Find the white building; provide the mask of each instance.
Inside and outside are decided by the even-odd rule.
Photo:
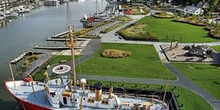
[[[205,11],[201,8],[190,6],[188,6],[184,8],[184,14],[197,15],[202,15],[204,12]]]
[[[210,6],[207,1],[206,3],[205,0],[201,1],[197,4],[196,8],[197,7],[199,8],[206,9],[210,7]]]

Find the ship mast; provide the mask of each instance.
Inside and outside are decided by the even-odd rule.
[[[165,103],[166,93],[168,88],[169,80],[168,81],[167,79],[166,84],[165,90],[163,98],[163,103]]]
[[[14,79],[14,75],[10,62],[9,65],[11,76],[12,80],[14,84],[14,87],[16,87],[15,80]]]
[[[72,70],[74,85],[74,91],[77,92],[76,81],[76,77],[75,62],[74,53],[74,49],[76,42],[76,38],[73,33],[74,30],[72,26],[71,17],[70,9],[69,5],[69,1],[67,1],[67,12],[68,26],[68,32],[70,41],[69,39],[69,45],[71,49],[72,63]]]

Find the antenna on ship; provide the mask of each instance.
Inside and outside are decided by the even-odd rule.
[[[16,87],[16,84],[14,79],[14,75],[10,62],[9,65],[11,76],[12,80],[14,84],[14,87]]]
[[[76,77],[75,63],[74,52],[74,48],[76,44],[76,38],[73,32],[74,30],[72,26],[71,17],[70,9],[69,4],[69,0],[67,2],[67,12],[68,26],[68,31],[69,37],[70,41],[69,39],[69,44],[67,44],[71,49],[72,63],[72,70],[74,85],[74,91],[77,92]]]
[[[32,76],[29,74],[26,75],[29,76],[27,77],[28,79],[25,80],[31,81],[32,90],[35,95],[34,82]],[[28,77],[30,77],[28,78]],[[31,78],[29,79],[29,78]]]
[[[45,81],[48,82],[50,81],[50,79],[47,71],[46,70],[44,74],[45,76]]]

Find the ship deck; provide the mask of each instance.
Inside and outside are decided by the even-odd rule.
[[[59,110],[65,110],[74,109],[70,107],[55,108],[53,107],[52,106],[48,100],[44,92],[45,87],[45,84],[41,82],[34,82],[34,91],[35,91],[34,93],[31,85],[26,86],[24,81],[15,81],[16,85],[16,87],[14,87],[14,85],[13,81],[9,81],[11,82],[6,82],[6,86],[9,91],[17,98],[21,99],[21,100],[29,102],[33,104],[39,105],[50,109]],[[144,97],[127,96],[127,98],[125,98],[122,96],[117,96],[118,100],[118,102],[122,104],[122,103],[131,102],[132,107],[134,103],[138,103],[142,105],[139,106],[143,106],[143,102],[151,102],[152,100],[148,98]],[[48,85],[50,91],[53,91],[59,94],[65,89],[63,85],[67,85],[67,80],[65,80],[62,82],[63,84],[62,86],[61,81],[61,80],[58,81],[58,85],[56,85],[55,80],[51,80]],[[154,100],[154,104],[150,107],[150,110],[168,110],[167,106],[161,101],[157,100]],[[84,102],[83,100],[84,110],[95,110],[98,108],[94,107],[94,104],[89,103],[85,100]],[[103,98],[107,98],[108,97],[108,93],[103,92]],[[77,87],[79,93],[81,92],[82,94],[82,89],[78,87],[78,89]],[[90,94],[91,97],[95,97],[95,94],[93,93]],[[133,107],[134,108],[129,108],[125,110],[131,110],[135,108]],[[108,108],[108,110],[112,110],[110,109]],[[100,110],[101,108],[97,109]],[[87,92],[89,91],[88,89]],[[120,106],[122,106],[121,104]]]

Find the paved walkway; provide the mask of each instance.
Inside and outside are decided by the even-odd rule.
[[[160,43],[150,43],[154,45],[162,62],[167,69],[168,69],[176,76],[178,80],[170,81],[169,82],[170,85],[174,86],[178,86],[186,88],[192,91],[201,96],[216,110],[220,110],[220,101],[213,96],[208,93],[202,88],[189,79],[187,78],[179,71],[169,62],[167,60],[160,47]],[[136,78],[131,78],[119,77],[105,76],[91,75],[81,74],[77,76],[79,77],[83,77],[87,79],[95,80],[99,79],[101,81],[111,81],[116,82],[131,83],[150,84],[160,84],[165,85],[167,81],[163,80],[152,79]],[[78,65],[80,61],[83,61],[92,57],[95,52],[90,52],[89,53],[89,55],[86,55],[79,60],[78,59],[77,63]],[[89,48],[93,45],[94,45],[94,42],[98,42],[100,41],[92,41],[93,43],[92,43],[88,45],[89,47],[85,49],[91,50]],[[93,48],[93,51],[97,50],[94,48]],[[142,41],[141,44],[143,43]],[[88,54],[88,53],[84,53],[87,54]],[[125,42],[124,40],[123,42]],[[136,41],[135,43],[137,43]],[[147,42],[146,44],[148,44]],[[98,47],[97,45],[96,47]],[[84,51],[86,52],[86,50]]]
[[[160,45],[164,44],[168,44],[169,45],[171,43],[161,42],[156,42],[138,41],[127,41],[119,39],[119,37],[114,34],[117,31],[122,28],[118,28],[104,35],[102,35],[102,42],[111,43],[120,43],[137,44],[141,44],[154,45],[155,48],[159,56],[161,61],[165,67],[171,71],[177,78],[177,80],[175,81],[170,81],[169,84],[171,85],[183,87],[188,89],[203,97],[215,110],[220,110],[220,101],[213,96],[211,95],[202,88],[196,84],[191,80],[186,77],[169,62],[165,56],[160,46]],[[109,76],[107,77],[91,75],[84,75],[86,78],[95,80],[96,79],[100,79],[104,81],[104,80],[111,81],[126,82],[133,83],[152,84],[166,84],[166,81],[164,80],[154,80],[150,79],[134,78],[111,77]],[[220,42],[211,42],[209,43],[179,43],[179,45],[188,45],[195,44],[197,45],[206,44],[210,46],[215,46],[220,45]],[[125,24],[124,27],[128,25],[130,24]],[[140,20],[143,17],[139,17]]]
[[[202,88],[196,84],[191,80],[186,77],[178,70],[168,61],[167,60],[163,52],[160,47],[161,44],[169,44],[171,43],[156,42],[136,41],[127,41],[123,39],[120,39],[119,36],[116,36],[115,33],[118,30],[130,24],[137,21],[137,20],[142,18],[144,16],[135,16],[136,18],[135,20],[131,21],[131,23],[128,23],[106,34],[101,34],[99,35],[103,38],[100,40],[101,39],[95,40],[91,40],[87,46],[84,49],[82,53],[85,56],[83,56],[76,60],[76,64],[78,64],[92,57],[96,52],[101,42],[116,43],[120,43],[137,44],[141,44],[154,45],[155,48],[164,66],[172,72],[177,78],[177,80],[171,81],[169,83],[170,85],[183,87],[188,89],[203,97],[215,110],[220,110],[220,101],[213,96],[208,93]],[[151,84],[166,84],[166,82],[167,81],[163,80],[136,78],[114,77],[110,76],[100,76],[94,75],[78,74],[78,77],[82,77],[93,80],[108,81],[126,82],[131,83]],[[206,44],[212,46],[220,45],[220,42],[212,42],[210,43],[195,43],[198,44]],[[179,45],[189,45],[193,43],[191,43],[179,43]],[[70,62],[66,62],[69,63],[70,65]]]

